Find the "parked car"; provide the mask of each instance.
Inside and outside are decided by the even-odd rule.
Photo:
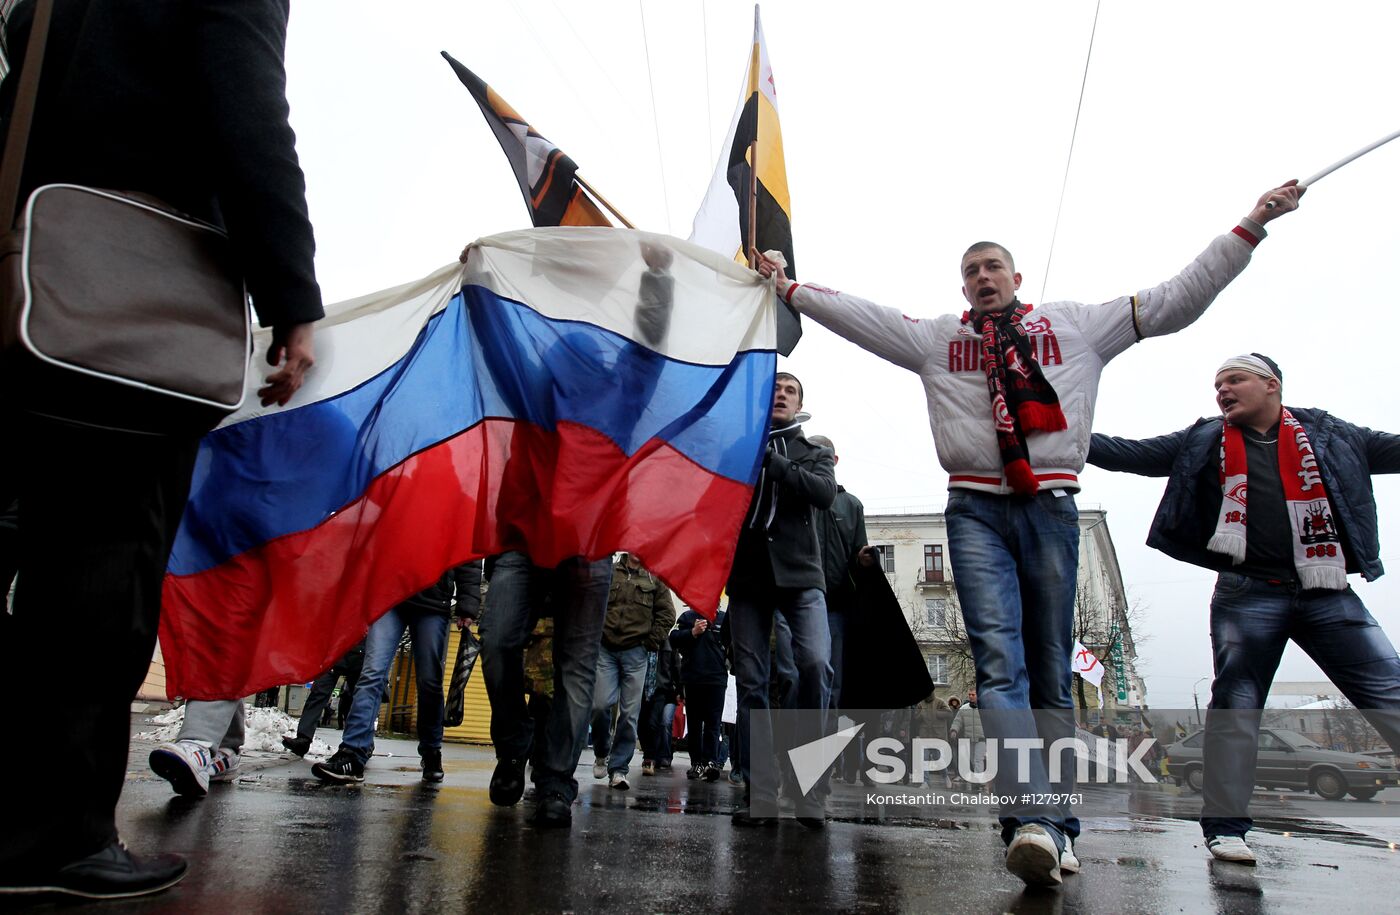
[[[1349,794],[1358,800],[1367,801],[1383,788],[1400,785],[1400,774],[1393,765],[1366,754],[1328,750],[1296,732],[1281,729],[1261,728],[1259,736],[1255,783],[1260,786],[1310,791],[1327,800],[1337,800]],[[1199,793],[1203,787],[1203,750],[1204,730],[1195,732],[1167,748],[1167,772],[1177,783]]]

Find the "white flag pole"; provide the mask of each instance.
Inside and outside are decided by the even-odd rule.
[[[1317,181],[1366,154],[1387,143],[1400,137],[1400,129],[1360,149],[1316,173],[1297,185],[1298,189],[1306,189]],[[1276,206],[1272,200],[1266,203],[1266,209],[1272,209]]]

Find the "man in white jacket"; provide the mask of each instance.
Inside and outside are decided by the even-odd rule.
[[[870,352],[917,373],[924,384],[937,455],[951,482],[945,516],[957,590],[976,665],[976,685],[987,733],[998,744],[998,794],[1067,796],[1074,791],[1073,758],[1064,759],[1055,784],[1049,781],[1046,753],[1030,754],[1029,780],[1016,779],[1017,754],[1004,739],[1040,736],[1044,746],[1073,734],[1071,683],[1072,624],[1080,534],[1074,497],[1088,447],[1100,375],[1107,362],[1142,338],[1177,332],[1198,318],[1220,292],[1246,266],[1269,221],[1295,209],[1302,193],[1294,180],[1263,195],[1236,228],[1217,238],[1176,277],[1148,290],[1096,306],[1060,301],[1033,308],[1016,300],[1022,279],[1008,250],[990,241],[973,244],[960,261],[968,312],[921,320],[832,289],[789,281],[778,262],[759,256],[758,272],[776,279],[778,291],[795,309]],[[1080,824],[1066,803],[1007,805],[1001,811],[1007,868],[1031,885],[1059,885],[1062,871],[1078,872],[1073,846]]]

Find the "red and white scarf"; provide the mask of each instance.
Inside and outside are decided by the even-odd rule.
[[[1347,587],[1345,560],[1315,455],[1304,429],[1285,407],[1282,412],[1278,442],[1279,473],[1291,526],[1294,564],[1301,587],[1343,590]],[[1229,556],[1236,565],[1246,559],[1247,501],[1247,455],[1242,431],[1228,423],[1223,423],[1221,445],[1222,505],[1214,534],[1207,545],[1210,550]]]
[[[1064,431],[1067,423],[1056,392],[1043,373],[1021,320],[1033,306],[1014,301],[1010,307],[1000,312],[979,314],[969,311],[963,314],[962,323],[971,325],[981,335],[983,366],[987,381],[999,451],[1006,479],[1013,491],[1022,496],[1034,496],[1039,489],[1039,482],[1029,462],[1026,438],[1030,433]]]

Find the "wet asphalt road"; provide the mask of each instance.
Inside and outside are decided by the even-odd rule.
[[[454,912],[706,912],[828,911],[1011,912],[1261,912],[1395,912],[1399,853],[1383,840],[1394,837],[1400,820],[1331,821],[1280,820],[1252,834],[1259,868],[1214,863],[1205,852],[1195,823],[1171,818],[1174,807],[1192,803],[1169,792],[1132,804],[1145,812],[1088,819],[1077,850],[1085,868],[1057,891],[1027,890],[1001,866],[1002,847],[991,820],[970,809],[950,808],[936,820],[866,808],[866,789],[839,784],[830,805],[833,818],[824,831],[811,832],[790,819],[773,829],[737,831],[728,818],[741,793],[727,784],[686,781],[682,754],[672,773],[645,779],[634,765],[632,791],[611,791],[580,766],[581,794],[571,831],[538,831],[526,825],[530,802],[502,809],[489,804],[486,788],[494,762],[489,749],[449,745],[445,750],[446,782],[432,787],[421,782],[413,742],[381,739],[365,785],[324,787],[310,775],[309,764],[287,754],[249,754],[237,781],[216,785],[202,801],[178,798],[144,765],[151,743],[135,742],[119,819],[123,836],[134,851],[177,851],[191,858],[191,873],[177,888],[149,900],[100,904],[101,911],[235,913]]]

